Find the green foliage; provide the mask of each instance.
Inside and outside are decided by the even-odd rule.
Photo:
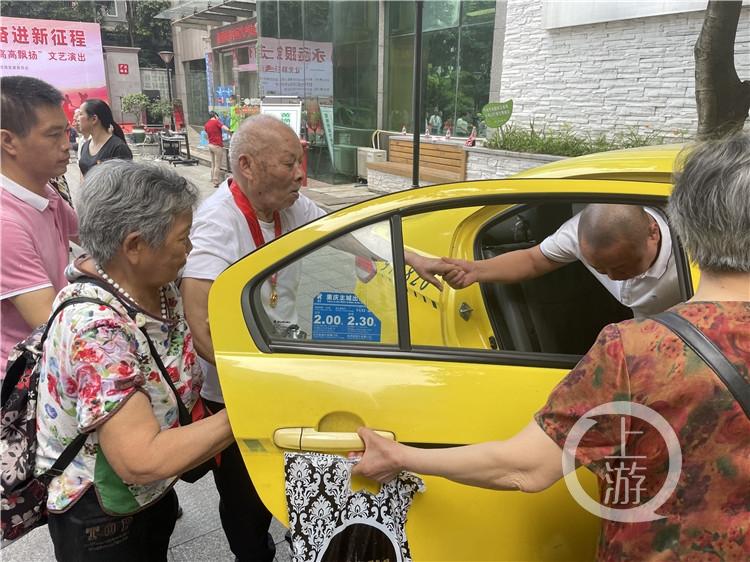
[[[167,99],[157,98],[151,102],[148,108],[149,113],[154,117],[158,119],[161,119],[165,117],[170,117],[174,112],[174,108],[172,103]]]
[[[135,114],[138,126],[142,125],[143,117],[143,111],[151,107],[151,101],[145,94],[139,93],[134,93],[123,96],[121,102],[123,112]]]
[[[626,131],[616,133],[608,138],[604,133],[595,136],[575,133],[570,125],[566,125],[554,130],[544,127],[540,130],[536,128],[533,119],[525,129],[514,124],[508,124],[500,128],[484,143],[484,147],[489,148],[520,152],[556,155],[573,157],[593,153],[619,149],[664,144],[664,134],[644,127],[644,133],[637,127],[629,127]]]
[[[67,1],[43,1],[11,0],[0,3],[0,15],[7,17],[16,17],[23,18],[91,22],[99,22],[100,18],[94,1],[87,1],[83,0],[75,2]]]

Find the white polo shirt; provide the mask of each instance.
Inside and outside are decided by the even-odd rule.
[[[246,219],[235,203],[226,180],[199,208],[194,218],[190,238],[193,247],[182,274],[183,278],[214,280],[229,266],[256,249]],[[261,297],[267,315],[276,324],[287,325],[297,323],[296,297],[301,273],[299,261],[279,271],[277,278],[278,305],[274,308],[269,307],[271,292],[270,280],[265,282],[261,289]],[[281,232],[286,233],[326,214],[308,198],[301,194],[299,198],[290,208],[280,211]],[[199,358],[205,377],[201,394],[205,399],[217,402],[224,402],[215,366]],[[275,238],[274,223],[258,220],[267,244]]]
[[[580,212],[566,222],[555,232],[540,243],[540,250],[550,260],[563,263],[569,263],[580,260],[609,292],[622,304],[631,308],[636,317],[646,316],[661,312],[682,301],[679,286],[675,260],[673,253],[671,235],[667,224],[658,212],[653,209],[644,207],[645,211],[655,219],[661,232],[661,242],[659,254],[651,267],[645,272],[634,278],[622,281],[616,281],[596,271],[582,256],[578,238],[578,228]]]

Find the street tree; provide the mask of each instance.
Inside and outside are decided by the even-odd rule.
[[[734,62],[735,40],[742,8],[742,0],[710,0],[707,5],[703,26],[694,48],[695,64],[695,88],[698,116],[697,138],[702,140],[722,137],[742,129],[750,111],[750,80],[741,81],[737,73]]]

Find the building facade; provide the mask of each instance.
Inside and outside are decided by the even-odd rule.
[[[402,1],[262,0],[251,2],[233,0],[173,20],[178,96],[186,99],[190,124],[202,126],[209,110],[231,111],[230,95],[246,115],[255,113],[261,99],[296,100],[302,104],[301,135],[310,141],[310,175],[329,181],[350,181],[355,173],[357,146],[370,146],[375,130],[412,131],[413,125],[439,135],[466,136],[475,125],[482,136],[485,132],[481,111],[488,102],[514,100],[513,124],[521,127],[572,128],[581,134],[653,133],[668,140],[689,138],[696,129],[693,47],[702,26],[706,0],[631,3],[577,0],[573,11],[569,2],[538,0],[436,0],[424,2],[421,81],[421,115],[413,119],[412,87],[414,70],[415,3]],[[750,6],[743,9],[736,41],[736,65],[740,75],[750,75]],[[245,7],[242,17],[230,17],[241,6]]]

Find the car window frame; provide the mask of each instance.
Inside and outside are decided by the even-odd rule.
[[[555,353],[510,351],[499,349],[473,349],[437,346],[412,345],[410,338],[406,275],[394,275],[398,344],[355,342],[287,340],[272,336],[259,322],[252,310],[263,306],[258,288],[269,275],[295,261],[299,260],[334,240],[362,228],[388,220],[390,227],[394,271],[404,270],[402,219],[423,213],[467,206],[509,205],[500,215],[511,212],[520,205],[532,203],[581,203],[616,203],[663,207],[667,201],[667,196],[643,194],[617,194],[562,191],[558,193],[517,193],[470,196],[415,204],[411,207],[389,210],[346,225],[346,227],[322,236],[310,244],[288,255],[260,271],[245,284],[241,293],[241,308],[249,334],[260,352],[267,354],[279,353],[339,357],[366,357],[415,361],[459,362],[543,368],[571,369],[583,356]],[[689,263],[675,233],[671,230],[681,294],[692,295],[692,286]],[[474,252],[479,239],[477,235]]]

